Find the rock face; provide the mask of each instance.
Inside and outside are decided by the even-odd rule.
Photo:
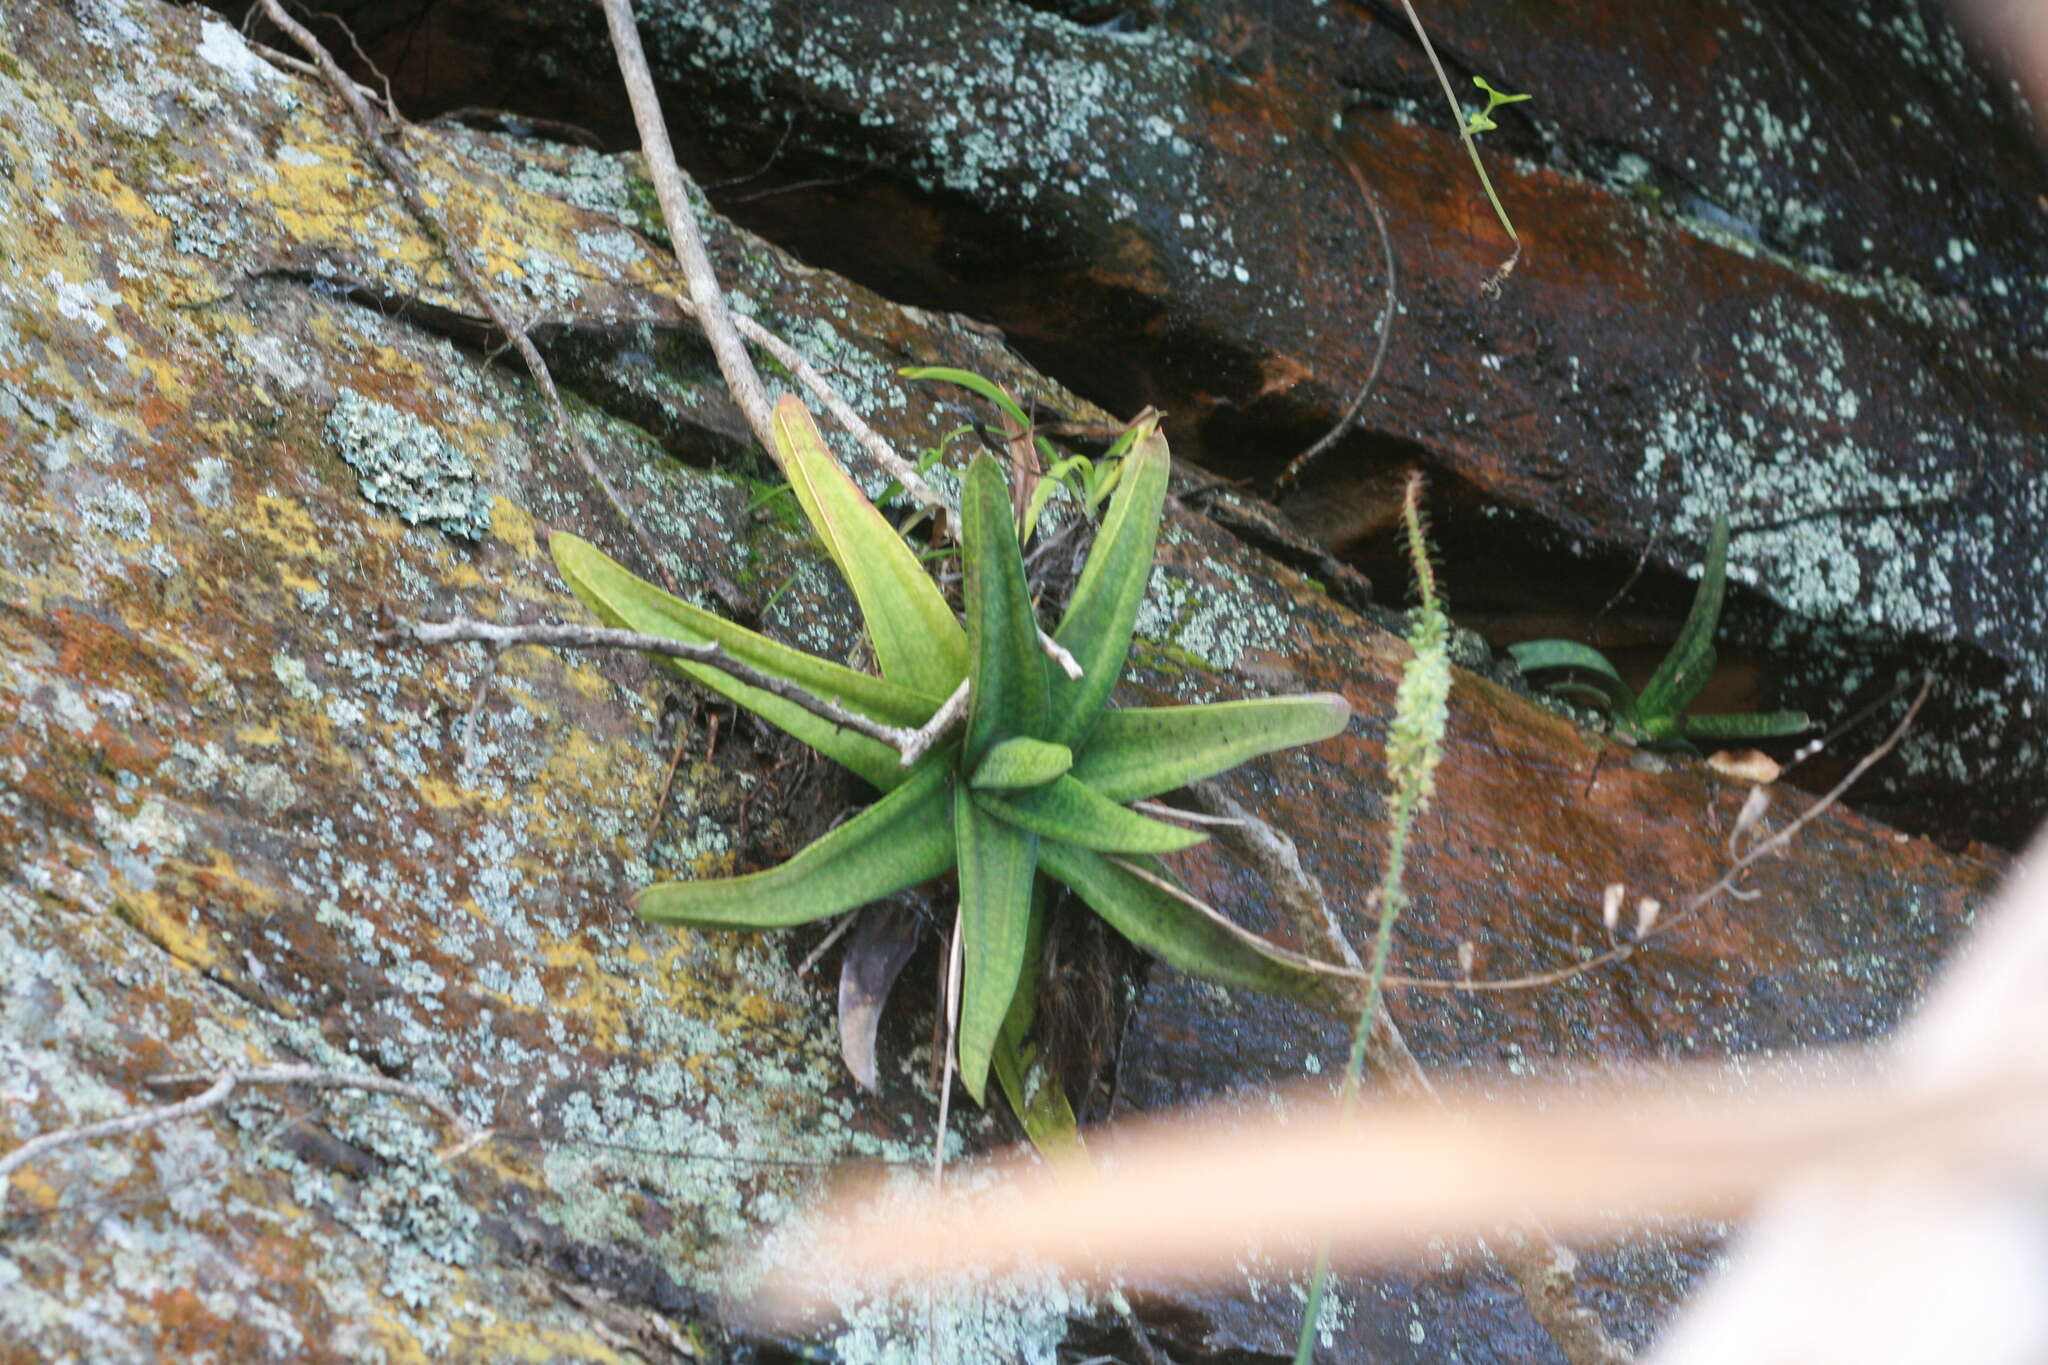
[[[806,256],[897,295],[997,321],[1042,368],[1121,411],[1152,401],[1173,415],[1179,451],[1225,474],[1265,479],[1330,425],[1369,368],[1389,278],[1365,194],[1383,207],[1400,284],[1389,359],[1360,429],[1311,471],[1294,505],[1339,551],[1386,560],[1386,467],[1416,458],[1442,473],[1461,513],[1439,519],[1451,576],[1500,644],[1569,627],[1618,646],[1669,635],[1673,594],[1638,598],[1650,619],[1588,618],[1646,559],[1656,589],[1695,564],[1715,513],[1734,522],[1731,575],[1751,589],[1730,634],[1757,661],[1751,699],[1842,717],[1920,668],[1941,679],[1926,726],[1880,774],[1890,809],[1919,827],[2017,842],[2048,807],[2048,761],[2036,714],[2048,700],[2048,484],[2042,479],[2048,178],[2011,86],[1969,53],[1937,7],[1908,1],[1551,9],[1464,0],[1430,8],[1437,43],[1462,94],[1474,75],[1536,99],[1500,110],[1489,161],[1527,249],[1496,292],[1481,289],[1511,252],[1445,123],[1439,88],[1397,8],[1287,0],[1075,6],[948,0],[697,0],[640,7],[689,159],[736,217]],[[426,6],[377,0],[339,6],[374,57],[426,108],[511,104],[619,135],[623,107],[597,18],[568,0]]]
[[[630,658],[400,649],[375,640],[397,618],[577,619],[543,548],[547,528],[577,529],[632,562],[635,549],[321,85],[267,62],[215,16],[143,0],[21,0],[0,32],[0,904],[0,1147],[190,1094],[153,1076],[287,1061],[406,1079],[497,1136],[448,1161],[439,1121],[398,1098],[345,1091],[249,1090],[213,1114],[59,1151],[17,1172],[5,1210],[0,1329],[6,1359],[667,1360],[756,1350],[723,1305],[747,1280],[733,1251],[770,1240],[835,1162],[919,1160],[936,1115],[913,1018],[894,1039],[880,1101],[860,1096],[837,1064],[826,989],[793,969],[819,936],[721,937],[645,929],[622,899],[650,879],[773,862],[861,798],[848,781]],[[595,457],[667,550],[654,572],[809,649],[854,656],[853,616],[823,558],[762,505],[766,475],[680,307],[631,159],[503,134],[445,129],[404,139],[485,278],[542,339]],[[1869,1036],[1895,1018],[1996,875],[1994,867],[1836,811],[1730,901],[1623,967],[1520,995],[1402,997],[1399,1020],[1428,1065],[1525,1068],[1757,1050]],[[1615,880],[1671,901],[1717,876],[1740,790],[1689,764],[1652,772],[1477,672],[1459,675],[1440,803],[1418,833],[1403,970],[1451,976],[1467,942],[1483,977],[1570,962],[1601,937],[1600,889]],[[1186,505],[1156,571],[1131,698],[1341,689],[1363,717],[1349,736],[1238,774],[1235,790],[1292,833],[1360,939],[1384,811],[1378,752],[1404,648],[1380,624]],[[898,364],[959,364],[1085,411],[977,326],[890,302],[706,214],[723,278],[761,320],[809,352],[900,450],[928,448],[960,421],[934,391],[898,384]],[[1140,982],[1120,1064],[1120,1104],[1144,1108],[1336,1065],[1341,1026],[1153,972]],[[1331,1340],[1346,1360],[1547,1359],[1551,1349],[1489,1262],[1477,1259],[1343,1285]],[[1185,230],[1138,208],[1106,229],[1084,268],[1120,285],[1073,303],[1276,289],[1262,237],[1216,274],[1165,249]],[[1178,1358],[1284,1353],[1297,1299],[1279,1276],[1234,1293],[1146,1299],[1146,1318]],[[1048,1359],[1095,1311],[1054,1284],[983,1297],[940,1315],[947,1359]],[[1643,1339],[1707,1259],[1701,1242],[1667,1239],[1592,1257],[1584,1284],[1617,1335]],[[1093,90],[1112,109],[1181,56],[1192,99],[1272,99],[1168,27],[1138,41],[1028,19],[1027,28],[1122,63]],[[1270,399],[1305,427],[1352,374],[1336,307],[1320,305],[1317,362],[1270,370]],[[922,1357],[925,1313],[855,1305],[829,1344],[847,1361]],[[1726,257],[1755,307],[1850,308],[1779,261]],[[1257,927],[1285,933],[1256,881],[1223,861],[1195,859],[1190,880]],[[1221,361],[1281,351],[1279,320],[1207,333]],[[1188,443],[1210,451],[1241,386],[1189,411]],[[1446,240],[1440,300],[1499,245]],[[1169,128],[1149,165],[1226,164]],[[1115,191],[1051,165],[1047,205]],[[650,28],[679,55],[712,31],[671,14]],[[964,1115],[955,1145],[1003,1140],[1006,1119]],[[1646,218],[1682,282],[1693,238]],[[959,127],[963,164],[1014,150]],[[1447,162],[1439,144],[1392,116],[1418,157]],[[1420,411],[1413,353],[1388,380]],[[1000,176],[970,190],[1021,217]],[[1247,140],[1270,114],[1230,105]],[[1388,204],[1406,234],[1425,205]]]

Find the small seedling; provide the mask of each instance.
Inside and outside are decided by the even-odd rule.
[[[1495,89],[1482,77],[1474,75],[1473,84],[1488,95],[1488,104],[1484,110],[1470,113],[1466,116],[1466,130],[1472,134],[1495,130],[1498,126],[1491,117],[1493,110],[1502,105],[1530,100],[1534,97],[1529,94],[1506,94]]]
[[[1158,855],[1202,843],[1204,835],[1139,814],[1128,805],[1223,771],[1261,754],[1334,736],[1345,727],[1349,708],[1339,695],[1315,694],[1182,707],[1110,709],[1105,705],[1125,666],[1160,531],[1170,463],[1166,441],[1150,420],[1135,429],[1118,487],[1054,638],[1081,666],[1078,680],[1049,667],[1026,580],[1009,486],[999,465],[984,453],[966,471],[960,514],[965,626],[911,549],[833,459],[801,402],[785,396],[774,412],[775,454],[804,512],[856,596],[881,677],[784,646],[657,589],[574,535],[555,534],[550,545],[565,581],[607,623],[683,641],[717,644],[738,660],[890,727],[924,727],[964,682],[968,701],[964,729],[909,764],[885,741],[844,729],[789,700],[740,683],[708,662],[664,661],[852,770],[884,795],[778,867],[738,877],[655,884],[634,898],[639,915],[651,922],[760,930],[808,923],[948,874],[957,875],[963,968],[956,1038],[962,1081],[979,1102],[992,1065],[1019,1115],[1029,1121],[1033,1098],[1024,1094],[1035,960],[1050,882],[1063,883],[1130,941],[1176,967],[1225,983],[1295,997],[1324,997],[1349,985],[1350,975],[1267,941],[1180,897]]]
[[[1617,736],[1647,746],[1683,745],[1686,741],[1752,739],[1797,734],[1811,724],[1803,712],[1787,711],[1686,716],[1682,714],[1709,681],[1717,661],[1712,641],[1723,605],[1729,530],[1725,515],[1716,518],[1708,546],[1702,579],[1678,639],[1640,694],[1633,694],[1607,656],[1589,646],[1563,639],[1544,639],[1510,646],[1509,653],[1524,674],[1567,671],[1580,676],[1549,684],[1550,691],[1592,703],[1610,716]]]

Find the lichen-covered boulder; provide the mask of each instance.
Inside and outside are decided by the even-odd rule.
[[[1482,148],[1525,246],[1511,275],[1495,278],[1513,246],[1475,184],[1433,73],[1398,10],[1297,0],[1074,6],[977,0],[691,0],[638,7],[688,157],[738,218],[814,260],[906,297],[937,299],[1000,323],[1039,364],[1113,406],[1153,402],[1176,418],[1176,450],[1227,475],[1267,478],[1330,426],[1371,368],[1389,277],[1367,194],[1382,207],[1399,279],[1392,346],[1361,427],[1308,471],[1292,507],[1340,551],[1390,561],[1388,467],[1416,457],[1451,476],[1461,513],[1438,523],[1453,582],[1491,606],[1498,643],[1554,633],[1559,616],[1616,647],[1653,637],[1719,511],[1734,523],[1730,578],[1749,589],[1729,622],[1757,702],[1844,716],[1914,670],[1939,680],[1919,730],[1876,775],[1893,810],[1917,827],[2017,844],[2048,809],[2048,757],[2037,716],[2048,701],[2048,481],[2042,480],[2048,176],[2013,88],[1957,35],[1945,6],[1784,1],[1673,13],[1612,4],[1562,9],[1460,0],[1424,14],[1461,96],[1475,75],[1534,99],[1502,109]],[[429,6],[344,1],[338,8],[407,95],[432,107],[512,104],[614,132],[624,104],[593,12],[572,0]],[[1593,616],[1641,559],[1653,566],[1646,621]]]
[[[682,310],[629,158],[459,130],[404,135],[433,199],[556,364],[581,438],[664,550],[647,564],[321,85],[266,61],[216,17],[148,0],[22,0],[0,32],[0,674],[0,1147],[194,1094],[158,1076],[287,1062],[406,1080],[493,1135],[456,1156],[436,1115],[390,1094],[251,1086],[211,1113],[52,1152],[15,1172],[0,1219],[0,1343],[25,1360],[675,1360],[727,1352],[746,1250],[773,1236],[838,1162],[920,1162],[936,1116],[917,1019],[889,1055],[881,1099],[863,1098],[839,1067],[825,990],[794,970],[813,938],[694,935],[640,926],[623,897],[645,881],[775,861],[860,798],[847,781],[630,657],[398,648],[377,639],[396,620],[468,615],[509,622],[580,616],[545,556],[544,531],[566,527],[807,649],[857,656],[849,604],[821,558],[761,503],[747,438]],[[1839,811],[1750,881],[1760,899],[1721,907],[1635,962],[1560,989],[1493,999],[1413,995],[1396,1009],[1427,1064],[1470,1066],[1721,1053],[1864,1035],[1893,1019],[1994,872]],[[1470,941],[1482,974],[1567,961],[1599,938],[1598,889],[1613,880],[1674,895],[1712,879],[1739,791],[1692,766],[1646,773],[1528,699],[1467,673],[1457,687],[1441,803],[1419,831],[1403,967],[1441,975]],[[1297,836],[1352,933],[1362,936],[1383,799],[1376,754],[1403,648],[1380,625],[1183,507],[1155,577],[1134,691],[1197,697],[1336,686],[1366,717],[1359,733],[1244,774],[1237,789]],[[959,416],[889,374],[897,363],[962,364],[1079,409],[978,328],[890,303],[707,217],[722,275],[764,322],[808,350],[901,450],[935,443]],[[1142,981],[1121,1063],[1121,1103],[1147,1107],[1331,1064],[1338,1026],[1159,973]],[[1540,1357],[1550,1348],[1494,1273],[1481,1263],[1346,1284],[1331,1332],[1348,1358]],[[943,1311],[944,1359],[1046,1359],[1098,1315],[1058,1285],[1032,1284]],[[1285,1333],[1293,1291],[1271,1278],[1229,1295],[1143,1301],[1170,1349],[1270,1351]],[[1646,1252],[1603,1259],[1591,1288],[1618,1333],[1647,1333],[1686,1278]],[[926,1316],[862,1306],[831,1333],[842,1359],[920,1358]],[[1189,877],[1259,927],[1287,933],[1255,882],[1220,862],[1194,862]],[[955,1151],[1007,1137],[1006,1119],[956,1110]],[[833,438],[859,477],[881,482],[853,444]]]

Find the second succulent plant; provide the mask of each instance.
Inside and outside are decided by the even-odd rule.
[[[1133,440],[1099,533],[1052,638],[1080,664],[1078,679],[1050,666],[1026,577],[1011,494],[999,465],[983,454],[966,470],[959,526],[965,589],[959,616],[905,541],[835,462],[800,402],[786,396],[775,411],[776,456],[805,514],[857,598],[880,677],[785,646],[659,590],[572,535],[553,537],[555,560],[574,592],[611,624],[687,641],[719,644],[735,658],[890,727],[922,727],[965,680],[968,700],[964,727],[909,765],[887,743],[837,726],[788,700],[740,683],[711,664],[672,660],[671,665],[840,763],[881,791],[880,798],[781,865],[745,876],[654,884],[635,898],[640,915],[655,922],[759,930],[811,922],[951,873],[957,878],[963,966],[956,1035],[962,1080],[979,1101],[993,1065],[1017,1103],[1035,960],[1050,882],[1063,883],[1128,940],[1172,965],[1223,983],[1300,997],[1342,988],[1349,974],[1269,942],[1177,892],[1160,857],[1203,841],[1204,835],[1132,810],[1131,805],[1278,749],[1329,738],[1345,728],[1349,707],[1332,693],[1177,707],[1112,709],[1107,703],[1124,670],[1160,531],[1170,461],[1165,438],[1150,424]]]

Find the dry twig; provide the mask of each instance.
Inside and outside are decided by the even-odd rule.
[[[734,328],[733,317],[709,259],[687,190],[687,183],[677,163],[631,9],[630,0],[602,0],[611,39],[632,108],[647,167],[678,261],[684,271],[695,315],[707,337],[728,388],[764,449],[774,451],[772,408],[757,372]]]
[[[1324,436],[1290,460],[1276,480],[1276,489],[1284,490],[1292,486],[1309,463],[1335,445],[1355,425],[1376,385],[1387,353],[1393,318],[1397,305],[1396,260],[1382,209],[1357,167],[1347,158],[1340,158],[1372,216],[1382,248],[1386,279],[1374,353],[1366,378],[1340,419]]]
[[[149,1084],[162,1087],[210,1082],[206,1091],[185,1100],[143,1109],[103,1121],[51,1131],[30,1139],[0,1159],[0,1205],[4,1205],[11,1173],[49,1151],[85,1142],[147,1130],[220,1107],[242,1086],[288,1086],[349,1089],[398,1096],[416,1102],[442,1118],[458,1136],[458,1141],[440,1155],[442,1160],[451,1161],[492,1136],[490,1129],[474,1129],[449,1104],[414,1084],[379,1075],[336,1071],[307,1066],[275,1066],[211,1072],[174,1073],[150,1077]]]
[[[898,746],[902,756],[902,766],[910,767],[946,735],[964,720],[967,710],[969,694],[969,682],[964,678],[946,701],[924,726],[913,732],[909,732],[904,743]]]
[[[800,352],[756,322],[729,309],[706,250],[689,195],[690,181],[676,161],[629,0],[603,0],[606,18],[641,140],[643,154],[664,220],[688,286],[690,311],[708,338],[727,385],[765,450],[773,451],[772,410],[758,374],[740,341],[742,336],[765,349],[810,391],[890,476],[927,507],[945,506],[941,498],[841,397]]]
[[[1711,885],[1689,898],[1671,914],[1658,919],[1652,932],[1571,966],[1514,977],[1488,980],[1428,978],[1388,974],[1385,983],[1390,987],[1445,992],[1525,990],[1553,985],[1632,957],[1647,941],[1674,928],[1720,896],[1731,891],[1747,869],[1784,848],[1811,823],[1837,804],[1851,787],[1905,738],[1931,690],[1932,676],[1927,677],[1895,728],[1833,787],[1775,834],[1754,844]]]

